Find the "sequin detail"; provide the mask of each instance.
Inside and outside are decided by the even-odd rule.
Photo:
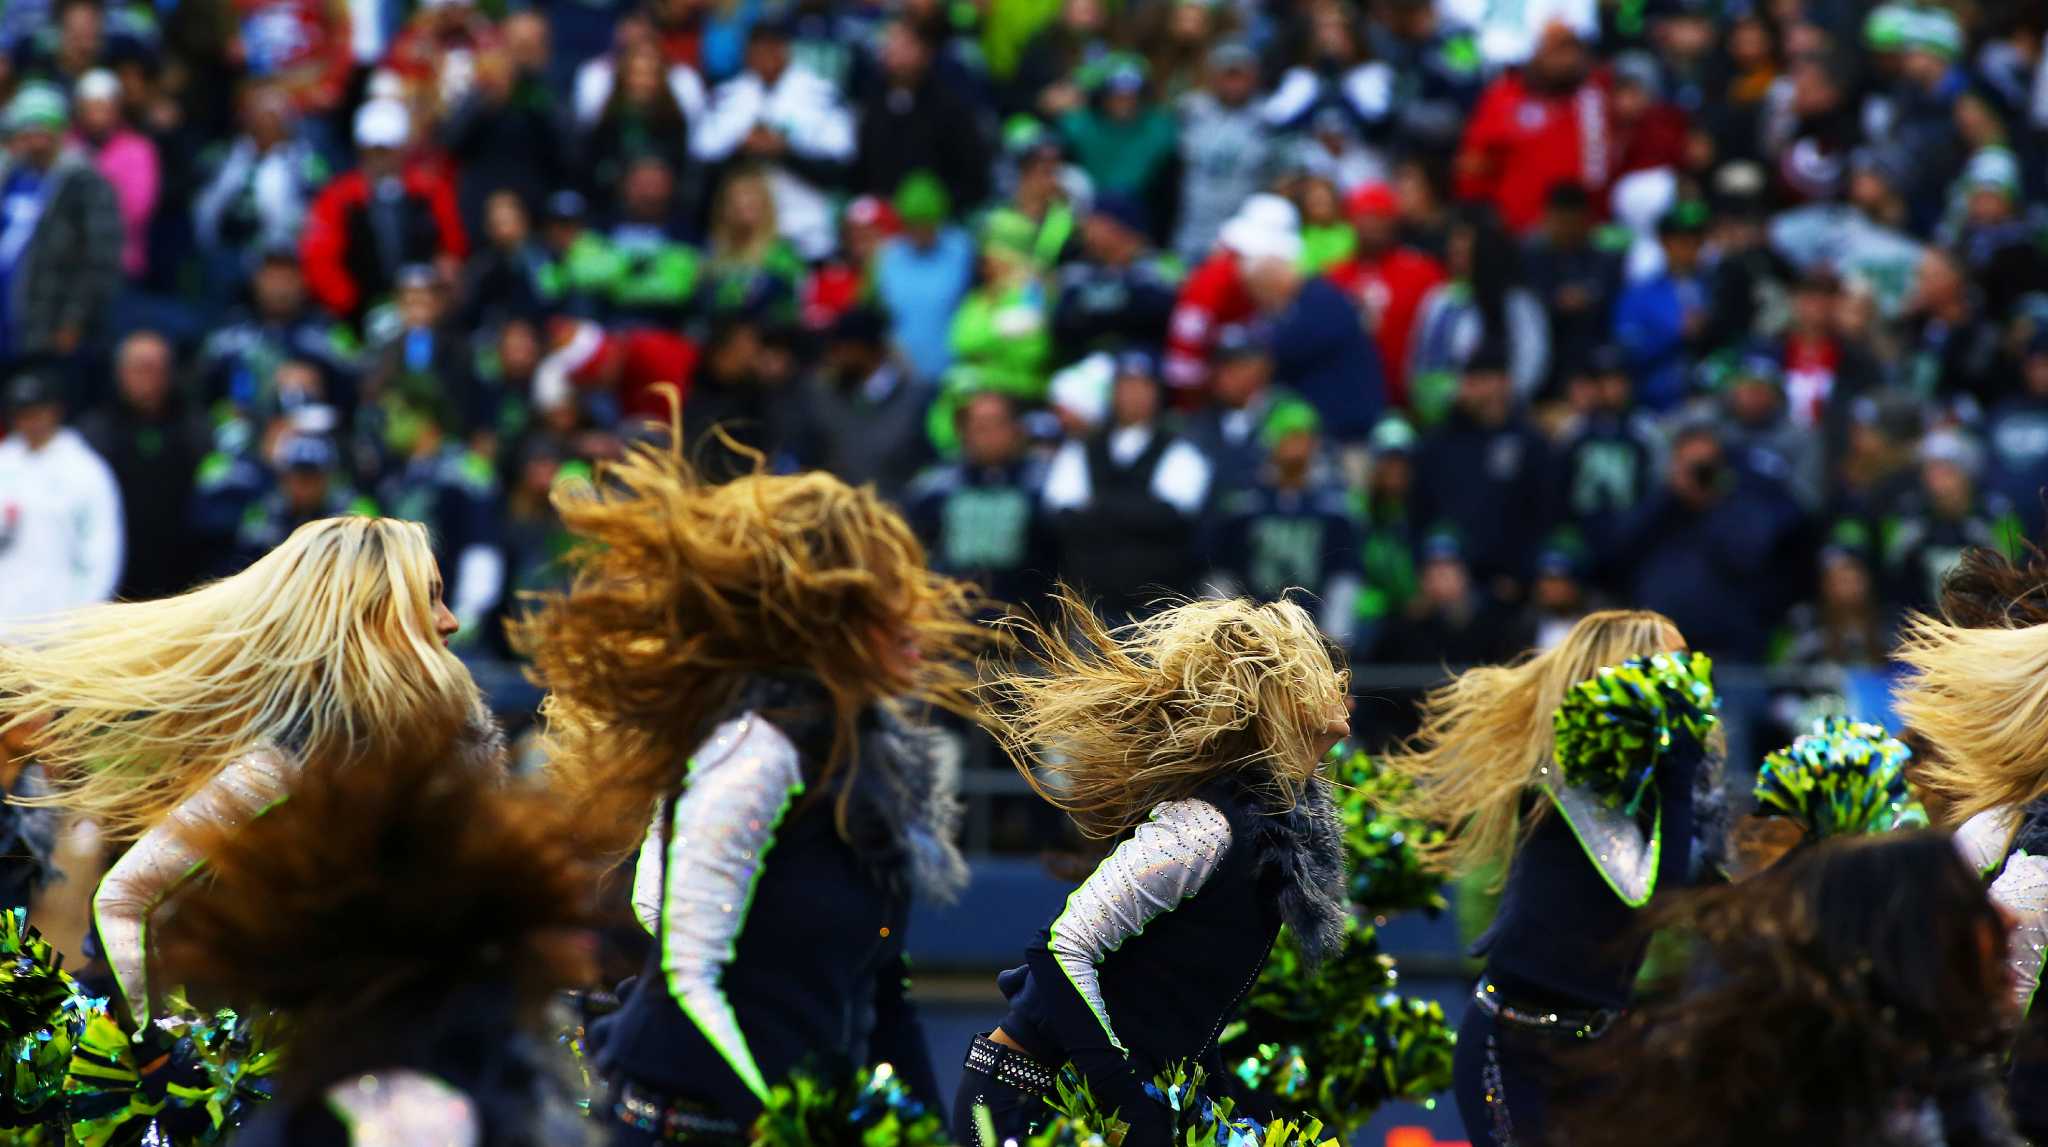
[[[722,970],[734,958],[736,941],[746,919],[764,860],[780,822],[804,788],[797,749],[777,727],[751,713],[720,725],[693,761],[687,788],[675,801],[667,844],[661,915],[662,966],[670,994],[751,1092],[765,1101],[769,1089],[721,986]]]
[[[1048,948],[1074,988],[1096,1016],[1113,1047],[1127,1051],[1114,1032],[1100,987],[1096,966],[1160,915],[1198,893],[1220,864],[1232,840],[1229,822],[1222,812],[1207,802],[1189,799],[1164,803],[1101,863],[1072,894],[1050,930]]]
[[[103,950],[133,1020],[138,1026],[148,1019],[147,926],[157,906],[202,865],[204,857],[186,843],[190,830],[210,826],[237,828],[286,798],[300,768],[296,757],[264,748],[239,757],[141,837],[104,876],[94,896],[93,908]]]
[[[352,1147],[474,1147],[481,1142],[481,1127],[473,1104],[463,1093],[435,1077],[411,1071],[397,1071],[365,1075],[329,1088],[326,1097],[329,1108],[348,1130]]]
[[[1504,1074],[1500,1064],[1500,1054],[1497,1037],[1489,1034],[1486,1046],[1486,1063],[1482,1071],[1481,1080],[1485,1103],[1489,1112],[1493,1147],[1514,1147],[1513,1122],[1505,1089]]]
[[[1591,860],[1615,893],[1630,907],[1641,907],[1654,895],[1661,847],[1661,804],[1654,813],[1651,831],[1646,835],[1637,818],[1620,809],[1609,808],[1587,789],[1557,783],[1551,770],[1545,769],[1544,787]]]
[[[2010,953],[2016,999],[2022,1015],[2029,1009],[2040,984],[2044,958],[2048,953],[2048,858],[2016,853],[2006,862],[2003,873],[1989,886],[1992,899],[2011,913],[2015,921],[2011,934]]]
[[[1972,817],[1955,832],[1954,841],[1958,850],[1977,872],[1987,875],[1998,868],[2005,858],[2018,826],[2020,810],[2012,807],[2002,807],[1989,810]]]

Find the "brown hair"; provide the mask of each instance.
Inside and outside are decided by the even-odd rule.
[[[1111,630],[1083,603],[1062,587],[1054,625],[1016,618],[1008,623],[1039,663],[1028,669],[990,666],[983,685],[994,729],[1018,769],[1040,795],[1069,814],[1084,835],[1107,838],[1136,827],[1160,803],[1189,796],[1222,774],[1246,775],[1268,790],[1274,807],[1289,808],[1319,767],[1313,746],[1334,713],[1341,713],[1347,678],[1305,610],[1290,601],[1261,605],[1245,599],[1187,601],[1139,622]]]
[[[535,680],[550,691],[544,705],[556,784],[584,814],[581,822],[606,850],[631,848],[656,802],[682,784],[688,756],[730,710],[750,674],[794,670],[809,674],[829,692],[836,720],[833,750],[823,773],[856,769],[856,727],[861,711],[875,701],[917,700],[971,716],[971,661],[986,632],[971,619],[979,601],[968,585],[930,572],[923,548],[902,518],[869,487],[854,487],[824,472],[785,476],[754,472],[720,486],[705,481],[674,449],[641,445],[619,462],[601,464],[593,481],[562,483],[553,499],[565,524],[581,542],[568,558],[575,572],[569,591],[536,596],[538,608],[512,626],[515,645],[531,657]],[[848,786],[843,786],[837,812],[844,835]],[[726,447],[761,460],[721,434]]]
[[[589,980],[588,955],[575,936],[595,922],[593,893],[600,873],[574,856],[558,802],[536,788],[509,781],[495,755],[478,761],[455,726],[421,723],[414,738],[362,759],[308,758],[288,800],[246,823],[183,826],[187,842],[205,858],[207,878],[186,882],[161,911],[165,925],[152,933],[165,982],[184,984],[197,1000],[279,1011],[313,1038],[297,1040],[289,1066],[295,1081],[322,1083],[321,1072],[383,1066],[360,1058],[387,1056],[457,990],[471,984],[507,985],[530,1022],[555,990]]]
[[[1398,802],[1404,814],[1448,829],[1442,843],[1414,842],[1436,868],[1463,873],[1478,870],[1509,856],[1521,832],[1532,827],[1549,812],[1547,802],[1533,802],[1525,824],[1524,795],[1552,756],[1555,739],[1552,717],[1571,686],[1594,675],[1600,668],[1663,650],[1677,627],[1661,613],[1638,611],[1598,611],[1579,620],[1556,648],[1528,654],[1511,664],[1472,668],[1431,692],[1425,699],[1420,730],[1382,761],[1416,783]]]
[[[1955,567],[1942,579],[1939,607],[1945,621],[1964,628],[2016,628],[2048,623],[2048,554],[2027,543],[2015,557],[1989,547],[1972,547],[1965,550]]]

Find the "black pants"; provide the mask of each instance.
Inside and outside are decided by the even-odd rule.
[[[1000,1147],[1007,1140],[1022,1140],[1049,1120],[1049,1109],[1042,1099],[1008,1084],[1000,1083],[982,1071],[964,1066],[954,1104],[952,1127],[954,1139],[965,1147]]]
[[[1502,1023],[1476,1006],[1468,1006],[1460,1024],[1454,1058],[1454,1092],[1460,1114],[1472,1147],[1541,1147],[1544,1142],[1556,1071],[1555,1054],[1576,1043],[1567,1037]]]

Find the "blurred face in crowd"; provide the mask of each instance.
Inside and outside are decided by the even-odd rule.
[[[625,214],[631,219],[641,222],[663,222],[669,213],[673,191],[673,178],[666,164],[657,159],[647,158],[635,163],[629,171],[623,184],[621,194]]]
[[[1064,26],[1071,32],[1083,34],[1092,34],[1101,30],[1105,24],[1105,10],[1101,0],[1067,0],[1062,8],[1061,19]]]
[[[865,339],[848,338],[833,341],[826,349],[824,365],[829,375],[844,386],[857,386],[873,375],[884,359],[882,347]]]
[[[513,321],[505,324],[499,332],[498,349],[500,367],[507,379],[520,380],[530,378],[537,369],[542,356],[539,338],[533,325],[523,321]]]
[[[1383,452],[1373,455],[1369,480],[1370,495],[1375,502],[1386,504],[1405,504],[1413,483],[1413,466],[1411,457],[1406,452]]]
[[[1725,460],[1721,443],[1709,433],[1690,433],[1680,438],[1672,447],[1668,480],[1674,494],[1685,504],[1695,509],[1702,509],[1717,501],[1722,492],[1725,475]]]
[[[1471,592],[1471,577],[1464,562],[1458,557],[1438,556],[1427,561],[1419,573],[1418,588],[1421,597],[1433,611],[1438,611],[1462,607],[1468,603]]]
[[[1615,371],[1599,376],[1597,384],[1600,404],[1603,409],[1615,413],[1625,413],[1632,405],[1633,389],[1632,381],[1626,371]]]
[[[297,407],[321,402],[325,396],[325,384],[319,369],[313,363],[293,358],[279,365],[273,376],[273,385],[282,406]]]
[[[1956,100],[1953,113],[1956,130],[1971,150],[2002,144],[2007,136],[2006,130],[1997,113],[1984,98],[1974,93],[1965,93]]]
[[[2025,389],[2029,394],[2039,397],[2048,397],[2048,350],[2036,349],[2027,355],[2023,361],[2022,376]]]
[[[1777,386],[1768,381],[1750,377],[1743,377],[1736,380],[1729,394],[1729,412],[1738,422],[1750,426],[1766,425],[1777,417],[1782,406],[1782,396]]]
[[[41,128],[24,128],[11,134],[7,141],[8,148],[18,161],[37,170],[46,170],[53,165],[60,151],[61,141],[57,133]]]
[[[1544,233],[1553,247],[1561,249],[1574,249],[1584,246],[1590,239],[1592,232],[1590,213],[1582,206],[1576,203],[1560,204],[1547,205],[1543,219]]]
[[[1421,163],[1407,159],[1397,166],[1394,183],[1397,200],[1400,205],[1403,219],[1412,222],[1424,222],[1434,215],[1439,206],[1435,189]]]
[[[1132,261],[1142,249],[1143,239],[1112,217],[1099,213],[1088,216],[1082,231],[1083,244],[1091,261],[1110,266],[1123,266]]]
[[[528,242],[531,230],[525,206],[517,194],[509,191],[500,191],[492,194],[486,202],[485,228],[492,245],[503,251],[516,251]]]
[[[432,329],[438,325],[442,316],[442,298],[440,289],[434,285],[405,286],[398,292],[396,302],[402,322],[410,329]]]
[[[1319,61],[1348,62],[1358,54],[1349,13],[1341,4],[1324,2],[1314,9],[1312,32],[1315,56]]]
[[[1738,71],[1754,71],[1769,67],[1772,62],[1772,49],[1767,25],[1758,17],[1751,15],[1738,19],[1730,29],[1727,39],[1727,50]]]
[[[1149,425],[1157,418],[1161,404],[1159,382],[1145,374],[1125,373],[1119,375],[1114,383],[1111,401],[1111,413],[1113,424],[1119,428]]]
[[[1820,585],[1820,594],[1823,606],[1837,610],[1860,609],[1870,605],[1872,593],[1871,577],[1864,563],[1849,554],[1835,554],[1828,559],[1823,568]]]
[[[1461,376],[1456,398],[1457,406],[1468,416],[1484,426],[1498,426],[1507,422],[1512,412],[1512,386],[1506,371],[1490,368],[1466,369]]]
[[[119,97],[79,99],[74,100],[74,112],[77,128],[82,135],[94,140],[103,140],[112,135],[121,125],[121,107]]]
[[[745,57],[747,70],[755,74],[771,86],[778,81],[788,66],[790,59],[790,48],[787,40],[778,35],[757,33],[749,39]]]
[[[1849,204],[1872,219],[1882,222],[1891,221],[1896,215],[1897,194],[1883,174],[1868,167],[1859,167],[1851,173],[1846,191]]]
[[[929,67],[930,55],[924,40],[908,22],[899,21],[890,25],[883,38],[880,55],[883,68],[890,81],[899,85],[910,86],[921,80]]]
[[[619,82],[622,99],[628,104],[637,107],[646,107],[659,102],[665,80],[663,61],[658,48],[650,43],[632,48],[624,58],[620,71]]]
[[[63,8],[59,15],[58,44],[57,52],[67,71],[78,71],[98,60],[103,42],[103,18],[97,5],[90,3],[72,3]]]
[[[1062,163],[1059,153],[1051,148],[1041,148],[1026,156],[1019,166],[1016,200],[1030,211],[1035,211],[1057,199],[1060,193],[1060,178]]]
[[[360,165],[366,177],[373,182],[394,178],[401,173],[403,165],[402,155],[396,148],[366,147],[358,151]]]
[[[1301,285],[1300,271],[1289,260],[1269,257],[1255,260],[1245,270],[1245,284],[1248,291],[1259,306],[1270,313],[1284,309],[1292,303]]]
[[[1229,107],[1239,107],[1248,102],[1257,92],[1257,72],[1253,67],[1240,65],[1212,70],[1209,89],[1218,101]]]
[[[243,128],[251,140],[261,149],[268,149],[289,140],[294,130],[293,111],[289,96],[279,88],[266,84],[252,86],[243,104],[242,115]]]
[[[1902,73],[1908,81],[1930,91],[1938,87],[1946,76],[1949,69],[1949,63],[1940,56],[1928,51],[1909,50],[1903,54],[1901,61]]]
[[[117,388],[124,402],[133,409],[145,412],[154,412],[162,408],[170,393],[172,369],[170,346],[160,337],[148,331],[131,336],[123,342],[117,356],[116,369]]]
[[[1967,284],[1956,262],[1946,254],[1936,249],[1929,249],[1923,257],[1918,273],[1914,294],[1914,309],[1923,313],[1940,314],[1959,310],[1966,301]]]
[[[1792,69],[1792,107],[1795,114],[1802,118],[1817,118],[1835,110],[1841,99],[1841,89],[1829,70],[1825,59],[1808,57],[1797,62]]]
[[[727,185],[721,198],[718,229],[730,239],[744,241],[762,233],[767,228],[772,217],[773,207],[770,189],[766,179],[756,175],[734,177]]]
[[[1368,255],[1377,255],[1390,250],[1396,245],[1399,238],[1399,216],[1372,211],[1355,214],[1351,220],[1359,251]]]
[[[1979,227],[1991,227],[2006,223],[2015,217],[2014,203],[2005,191],[1996,188],[1978,187],[1971,191],[1966,200],[1966,209],[1970,224]]]
[[[1269,462],[1283,479],[1298,479],[1308,472],[1318,447],[1318,437],[1312,433],[1298,432],[1284,435],[1269,450]]]
[[[1974,482],[1966,470],[1955,463],[1944,459],[1927,459],[1921,469],[1922,484],[1936,512],[1945,517],[1958,519],[1968,513],[1974,501]]]
[[[6,415],[9,432],[20,436],[31,450],[39,450],[51,440],[62,426],[62,407],[55,403],[43,403],[17,409]]]
[[[1703,248],[1703,238],[1698,232],[1670,232],[1661,237],[1669,271],[1676,276],[1690,275],[1699,267]]]
[[[1107,90],[1104,94],[1102,104],[1105,115],[1112,120],[1127,121],[1135,118],[1142,109],[1143,95],[1141,87],[1118,87]]]
[[[708,366],[713,375],[724,382],[733,383],[746,379],[750,375],[761,352],[761,341],[758,330],[750,324],[741,324],[729,330],[715,343],[709,356]]]
[[[523,74],[533,76],[543,74],[547,69],[551,54],[550,31],[547,19],[536,12],[530,10],[511,13],[499,24],[506,52],[515,67]]]
[[[280,489],[291,512],[296,516],[303,517],[316,515],[324,508],[329,490],[329,476],[326,470],[313,467],[291,467],[280,476]]]
[[[1343,217],[1342,205],[1335,187],[1330,181],[1320,178],[1305,179],[1300,188],[1300,208],[1305,223],[1317,225],[1328,225],[1341,221]]]
[[[1799,332],[1810,335],[1823,334],[1832,328],[1837,307],[1837,292],[1819,283],[1801,284],[1792,297],[1791,326]]]
[[[276,319],[297,315],[303,305],[305,292],[302,272],[294,261],[280,259],[266,259],[255,273],[252,285],[254,301],[259,312],[267,318]]]
[[[1568,572],[1550,571],[1537,578],[1532,588],[1532,599],[1537,608],[1550,614],[1567,614],[1581,609],[1583,595],[1578,582]]]
[[[1212,31],[1213,23],[1209,8],[1203,3],[1177,3],[1169,16],[1167,35],[1174,43],[1185,46],[1205,44]]]
[[[1654,25],[1652,34],[1660,54],[1669,59],[1688,60],[1704,56],[1714,45],[1716,34],[1712,20],[1688,13],[1665,16]]]
[[[1271,362],[1263,354],[1240,354],[1224,358],[1216,364],[1211,376],[1211,388],[1214,401],[1225,409],[1244,409],[1266,391],[1271,378]]]
[[[1610,111],[1616,121],[1623,124],[1634,124],[1647,114],[1655,102],[1648,89],[1631,79],[1617,79],[1611,91],[1610,102]]]
[[[778,389],[793,381],[799,372],[800,366],[794,345],[788,337],[763,338],[753,366],[757,383],[765,388]]]
[[[970,464],[978,466],[1002,466],[1011,463],[1020,455],[1023,439],[1010,401],[1000,394],[985,392],[971,397],[962,405],[959,416],[959,434],[963,455]]]
[[[1552,24],[1544,30],[1535,52],[1528,65],[1529,75],[1540,89],[1559,91],[1575,87],[1584,79],[1587,69],[1586,51],[1576,36],[1562,24]]]

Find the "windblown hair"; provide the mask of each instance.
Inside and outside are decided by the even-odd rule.
[[[576,935],[592,926],[597,871],[577,859],[558,804],[550,795],[507,778],[501,759],[477,761],[460,728],[422,723],[413,738],[367,758],[308,758],[289,800],[239,826],[209,824],[186,827],[187,842],[206,859],[208,879],[187,882],[161,911],[155,955],[169,982],[183,983],[195,1000],[283,1012],[306,1037],[295,1040],[289,1064],[294,1081],[319,1086],[336,1071],[365,1070],[404,1062],[406,1043],[432,1039],[437,1023],[466,1023],[449,1003],[480,984],[501,993],[532,1021],[556,989],[589,981],[588,955]]]
[[[2048,623],[2048,554],[2029,543],[2016,558],[1991,547],[1971,547],[1964,552],[1957,564],[1942,580],[1939,607],[1942,618],[1953,625],[1969,629],[2026,627]]]
[[[2001,1046],[2009,990],[2002,981],[2006,931],[1979,880],[1944,833],[1921,831],[1834,839],[1799,851],[1750,881],[1674,900],[1651,910],[1642,931],[1668,927],[1697,940],[1694,974],[1661,990],[1661,999],[1632,1012],[1606,1037],[1587,1046],[1576,1067],[1597,1084],[1565,1112],[1559,1142],[1588,1147],[1633,1147],[1649,1141],[1674,1147],[1861,1147],[1924,1142],[1897,1139],[1896,1113],[1939,1092],[1969,1092],[1990,1052]]]
[[[1414,782],[1413,788],[1396,802],[1401,813],[1447,829],[1442,842],[1411,841],[1435,869],[1459,873],[1485,869],[1509,856],[1523,833],[1550,812],[1546,802],[1534,802],[1526,825],[1522,813],[1525,794],[1552,758],[1555,735],[1552,717],[1571,686],[1592,676],[1599,668],[1665,650],[1677,628],[1666,617],[1650,611],[1601,611],[1581,619],[1558,645],[1504,665],[1470,668],[1425,697],[1419,731],[1381,762]]]
[[[1934,749],[1916,771],[1914,781],[1939,795],[1949,821],[1957,823],[1996,807],[2022,805],[2048,792],[2048,742],[2041,735],[2048,717],[2048,624],[2017,628],[1964,628],[1918,614],[1908,619],[1895,657],[1914,672],[1898,690],[1894,706],[1901,719]]]
[[[1290,601],[1262,605],[1245,600],[1193,600],[1111,630],[1070,591],[1061,590],[1053,625],[1017,617],[1006,622],[1037,662],[1029,668],[989,666],[982,685],[993,727],[1019,771],[1041,796],[1068,814],[1085,835],[1110,838],[1139,825],[1159,803],[1189,797],[1220,776],[1239,775],[1267,793],[1269,809],[1289,809],[1318,770],[1315,743],[1334,714],[1342,713],[1348,678],[1306,611]]]
[[[433,612],[437,580],[428,534],[418,523],[345,516],[308,523],[244,571],[174,598],[88,607],[39,624],[18,644],[0,647],[0,727],[24,726],[48,717],[33,744],[51,779],[51,792],[28,803],[64,806],[95,820],[115,839],[136,837],[206,785],[227,763],[262,745],[324,760],[369,755],[415,735],[418,726],[466,718],[480,702],[475,683],[436,633]]]
[[[972,620],[978,601],[968,585],[930,572],[923,548],[902,518],[868,487],[853,487],[824,472],[782,476],[756,472],[722,485],[709,484],[675,449],[640,445],[619,462],[600,465],[594,481],[564,483],[553,497],[564,522],[581,543],[569,557],[575,573],[569,591],[538,596],[536,609],[512,626],[515,644],[531,658],[536,680],[550,691],[544,707],[557,786],[579,809],[597,848],[622,852],[637,842],[655,803],[682,784],[690,753],[729,712],[750,676],[795,671],[813,676],[830,694],[835,718],[833,750],[815,790],[830,789],[837,773],[857,769],[857,722],[864,707],[880,701],[920,701],[972,715],[970,666],[985,631]],[[844,836],[849,784],[839,785],[839,829]]]

